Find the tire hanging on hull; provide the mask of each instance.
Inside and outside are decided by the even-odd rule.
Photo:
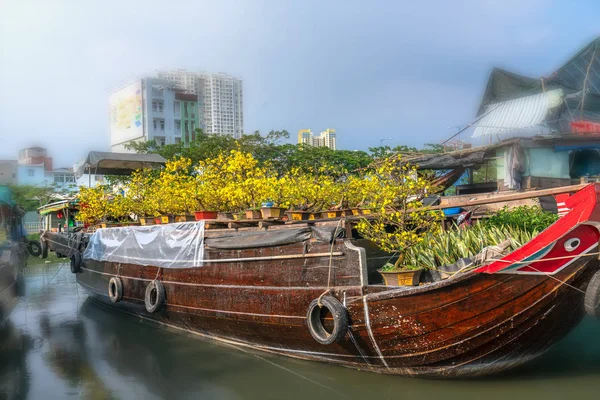
[[[161,309],[165,300],[165,290],[163,284],[158,280],[154,280],[149,283],[146,289],[145,293],[145,297],[144,301],[147,312],[153,313]]]
[[[109,281],[108,288],[108,295],[112,303],[116,303],[122,300],[123,296],[123,287],[122,280],[118,277],[111,277]]]
[[[600,270],[594,274],[590,281],[587,289],[585,294],[584,303],[586,313],[599,319],[600,319]]]
[[[331,296],[323,296],[322,298],[313,300],[308,307],[307,316],[307,321],[309,332],[318,343],[328,345],[343,339],[348,331],[348,313],[342,302]],[[329,311],[333,319],[334,327],[330,333],[324,326],[322,321],[324,312]]]

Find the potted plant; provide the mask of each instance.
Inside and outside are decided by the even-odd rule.
[[[263,202],[260,209],[261,215],[263,219],[277,219],[281,218],[284,214],[287,208],[283,207],[276,207],[274,202],[270,199],[265,202]]]
[[[261,219],[262,217],[261,211],[260,208],[250,208],[245,210],[245,215],[246,219]]]
[[[390,286],[418,286],[419,284],[421,274],[424,269],[412,266],[406,266],[398,267],[394,264],[390,263],[386,263],[378,272],[382,275],[385,285]]]
[[[181,214],[175,215],[175,222],[179,223],[186,222],[195,221],[195,216],[190,214],[186,214]]]

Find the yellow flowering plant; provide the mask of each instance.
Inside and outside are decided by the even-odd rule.
[[[415,268],[419,266],[403,265],[405,252],[412,247],[422,242],[427,233],[434,233],[440,230],[442,213],[429,210],[423,206],[422,200],[431,190],[429,181],[418,174],[416,166],[408,164],[400,165],[397,160],[386,160],[373,171],[369,172],[361,182],[364,197],[376,212],[371,219],[363,218],[357,225],[358,232],[365,238],[372,241],[385,251],[400,255],[393,267]]]
[[[109,208],[107,199],[108,195],[108,186],[104,185],[99,185],[90,188],[82,186],[76,196],[79,203],[79,211],[75,218],[87,224],[95,224],[106,221],[107,219]]]

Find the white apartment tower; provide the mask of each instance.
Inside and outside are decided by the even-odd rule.
[[[243,133],[243,97],[242,80],[236,78],[225,74],[220,73],[218,74],[203,74],[200,78],[202,103],[204,107],[203,112],[203,126],[206,133],[231,135],[239,139]]]
[[[174,84],[176,89],[182,90],[187,93],[196,94],[196,96],[199,92],[200,87],[199,82],[199,76],[197,73],[191,72],[181,69],[175,69],[177,70],[165,71],[158,71],[156,76],[160,79],[168,80]]]
[[[188,93],[198,95],[198,110],[200,127],[207,133],[229,135],[239,138],[243,133],[243,95],[242,80],[222,73],[206,73],[200,74],[179,69],[168,71],[158,71],[158,77],[174,83],[175,87]]]

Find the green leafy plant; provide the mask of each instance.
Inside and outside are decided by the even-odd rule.
[[[541,232],[553,223],[558,219],[557,215],[546,211],[536,206],[520,206],[511,209],[505,207],[497,212],[489,218],[483,221],[482,224],[487,227],[511,227],[530,232]]]
[[[508,251],[513,251],[531,240],[539,233],[535,230],[527,230],[517,227],[507,227],[487,226],[483,224],[479,224],[467,229],[456,229],[426,234],[421,242],[409,248],[403,253],[401,263],[403,268],[417,268],[436,269],[442,266],[454,263],[461,258],[473,257],[486,247],[497,245],[508,239],[511,243]]]

